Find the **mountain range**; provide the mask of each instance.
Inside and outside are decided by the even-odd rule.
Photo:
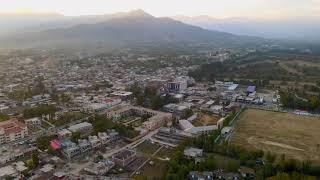
[[[258,19],[238,18],[231,18],[221,19],[213,18],[209,16],[204,15],[202,16],[196,16],[192,17],[186,16],[176,16],[171,18],[189,24],[212,30],[216,30],[230,33],[240,35],[256,36],[261,37],[272,39],[301,41],[310,42],[320,42],[320,17],[297,17],[289,19],[265,20]]]
[[[71,18],[64,18],[59,15],[48,15],[48,19],[52,19],[49,21],[42,21],[43,15],[40,19],[43,25],[35,26],[28,26],[31,30],[7,36],[1,39],[2,43],[1,45],[7,48],[18,47],[61,47],[98,45],[103,46],[121,46],[152,43],[163,44],[177,44],[200,43],[206,43],[218,46],[228,47],[232,46],[251,45],[259,44],[265,41],[263,38],[252,37],[248,36],[240,36],[218,31],[210,30],[195,26],[186,24],[171,18],[157,18],[141,10],[136,10],[126,13],[119,13],[111,15],[99,16],[90,16]]]

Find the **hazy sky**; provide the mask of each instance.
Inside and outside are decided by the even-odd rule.
[[[201,15],[207,15],[220,18],[231,17],[269,18],[283,18],[301,16],[320,16],[320,0],[0,0],[0,12],[6,13],[11,12],[35,11],[39,12],[54,12],[61,13],[65,15],[78,15],[101,14],[107,14],[122,11],[127,11],[135,9],[142,9],[151,14],[157,16],[163,16],[186,15],[190,16]]]

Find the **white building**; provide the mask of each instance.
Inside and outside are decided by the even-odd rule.
[[[203,134],[208,134],[212,132],[213,131],[218,130],[218,126],[216,125],[206,126],[202,126],[196,127],[187,120],[179,120],[179,127],[185,132],[192,134],[193,136],[197,136]]]
[[[99,132],[98,135],[98,137],[102,145],[104,145],[110,142],[110,137],[107,133],[103,132]]]
[[[90,143],[92,148],[95,149],[100,148],[102,144],[100,140],[97,136],[90,136],[88,137],[89,143]]]
[[[75,132],[79,132],[89,134],[92,130],[93,127],[91,123],[86,122],[82,122],[84,123],[80,123],[75,125],[70,126],[68,129],[69,130],[73,133]]]
[[[201,149],[190,147],[188,149],[187,147],[184,151],[184,156],[188,159],[192,159],[200,157],[204,156],[203,155],[203,150]]]
[[[28,127],[40,127],[42,123],[40,118],[39,117],[35,117],[35,118],[26,119],[25,122]]]

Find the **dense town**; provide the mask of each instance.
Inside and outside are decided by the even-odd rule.
[[[249,49],[239,54],[238,50],[220,49],[210,52],[202,52],[199,59],[194,60],[196,55],[182,55],[171,57],[128,53],[124,55],[107,55],[91,56],[79,54],[70,56],[63,53],[52,54],[46,51],[29,53],[17,52],[8,53],[1,56],[0,77],[1,81],[0,94],[0,179],[126,179],[150,177],[157,179],[178,179],[182,178],[197,179],[254,179],[259,176],[256,166],[265,166],[270,158],[265,160],[259,150],[256,156],[245,159],[236,160],[220,153],[220,161],[229,162],[225,165],[212,165],[209,158],[213,155],[211,145],[222,146],[230,141],[235,131],[239,114],[248,109],[268,111],[276,111],[319,118],[317,115],[301,109],[287,110],[282,107],[280,93],[276,88],[259,87],[254,84],[242,84],[236,81],[222,81],[199,82],[189,75],[189,71],[199,67],[200,63],[223,62],[233,57],[242,56],[255,50]],[[193,167],[185,173],[177,169],[170,172],[172,162],[180,148],[184,161]],[[169,173],[183,173],[180,177]],[[200,141],[200,143],[189,141]]]

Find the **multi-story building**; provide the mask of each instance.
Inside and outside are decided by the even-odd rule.
[[[28,135],[28,130],[27,125],[21,122],[16,119],[11,119],[11,120],[0,122],[0,144],[5,143],[16,141],[20,139],[26,138]]]
[[[115,163],[109,160],[107,160],[103,162],[94,163],[90,163],[85,169],[84,167],[84,171],[91,173],[89,174],[100,175],[104,175],[106,173],[115,166]]]
[[[102,145],[101,141],[100,140],[97,136],[89,136],[88,139],[89,143],[90,141],[91,146],[93,149],[97,149],[101,147]]]
[[[98,135],[98,137],[102,145],[105,145],[110,142],[110,136],[105,132],[99,132]]]
[[[41,124],[41,119],[39,117],[35,117],[35,118],[26,119],[25,122],[25,124],[29,127],[40,127],[42,123]]]
[[[92,124],[87,122],[83,122],[83,123],[76,124],[72,126],[71,126],[67,129],[69,130],[73,133],[78,132],[86,134],[90,134],[92,130],[93,127]]]
[[[64,156],[68,159],[70,159],[80,154],[81,152],[81,151],[78,145],[77,144],[70,141],[65,141],[67,142],[63,142],[61,145],[63,149],[62,152]]]
[[[92,149],[91,146],[90,142],[88,140],[84,139],[79,139],[78,141],[78,145],[80,149],[81,153],[84,153],[91,150]]]
[[[167,83],[167,90],[170,92],[182,92],[186,90],[188,86],[188,80],[191,78],[187,77],[179,77],[177,78],[173,81]]]

